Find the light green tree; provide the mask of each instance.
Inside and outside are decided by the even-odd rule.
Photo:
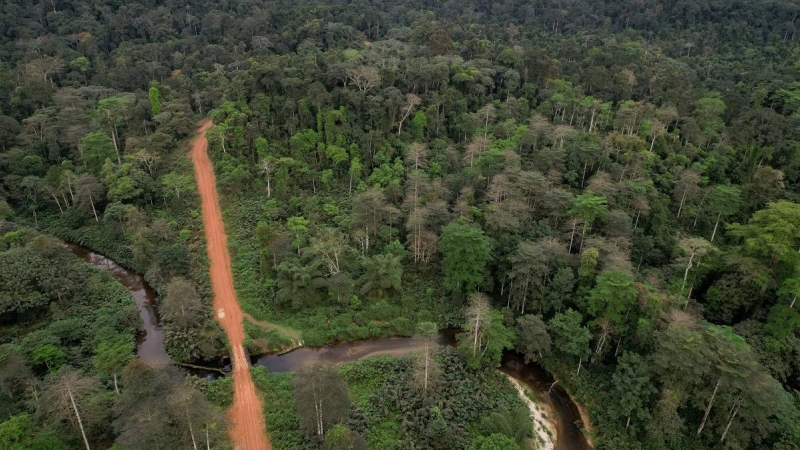
[[[153,117],[157,116],[162,113],[162,108],[159,89],[158,82],[154,81],[151,81],[148,93],[148,97],[151,105],[151,112]]]
[[[115,156],[115,149],[112,141],[108,134],[103,132],[93,132],[84,136],[80,141],[79,147],[81,159],[89,170],[95,174],[99,174],[106,160]]]
[[[598,196],[588,190],[574,199],[571,209],[569,211],[570,216],[580,219],[580,221],[573,222],[573,224],[568,252],[571,252],[578,223],[582,223],[582,236],[585,237],[585,233],[590,230],[592,223],[598,218],[603,218],[607,213],[607,199],[603,196]]]
[[[309,221],[301,216],[295,216],[287,218],[286,226],[292,233],[294,237],[292,245],[296,247],[299,255],[301,247],[305,242],[306,237],[309,231]]]

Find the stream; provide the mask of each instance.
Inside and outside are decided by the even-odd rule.
[[[583,425],[578,408],[564,389],[557,384],[551,389],[554,377],[537,364],[525,363],[523,357],[516,352],[506,351],[503,356],[500,370],[528,386],[535,393],[538,400],[554,413],[557,432],[556,445],[559,450],[587,450],[591,448],[581,430]],[[137,340],[137,356],[148,365],[158,365],[171,361],[164,347],[164,333],[159,323],[155,291],[145,281],[143,277],[125,268],[108,258],[77,244],[66,243],[67,248],[75,255],[110,274],[130,291],[133,296],[143,326]],[[342,364],[370,356],[387,355],[401,356],[419,349],[419,344],[411,338],[396,337],[343,342],[318,348],[302,347],[281,355],[275,354],[253,358],[254,364],[265,367],[269,372],[282,372],[295,371],[310,363]],[[443,345],[454,345],[456,330],[448,329],[439,333],[439,343]]]
[[[130,291],[134,299],[138,313],[142,321],[142,330],[137,336],[137,356],[145,363],[152,366],[168,363],[170,359],[165,349],[164,340],[164,332],[159,323],[159,318],[157,310],[157,298],[155,290],[144,281],[143,277],[123,267],[114,261],[100,254],[94,252],[80,245],[72,243],[65,243],[71,252],[85,261],[107,272]]]

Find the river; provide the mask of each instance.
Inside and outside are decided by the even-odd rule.
[[[559,450],[587,450],[591,449],[582,431],[583,425],[578,408],[564,389],[557,384],[551,388],[554,381],[552,376],[537,364],[525,363],[521,355],[515,352],[508,351],[504,353],[500,370],[528,386],[536,395],[538,400],[546,405],[554,413],[557,432],[556,445]],[[132,293],[144,328],[138,338],[137,356],[148,365],[160,365],[170,361],[164,346],[164,333],[159,323],[156,293],[140,275],[123,267],[112,260],[77,244],[66,243],[71,252],[84,260],[109,273]],[[318,348],[303,347],[281,355],[267,355],[256,358],[254,364],[265,367],[269,372],[280,372],[295,371],[309,363],[342,364],[370,356],[408,354],[420,347],[414,339],[397,337],[343,342]],[[440,345],[454,345],[456,330],[443,330],[439,336]]]

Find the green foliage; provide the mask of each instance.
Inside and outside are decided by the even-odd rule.
[[[418,443],[437,448],[446,445],[457,448],[468,447],[470,442],[468,430],[480,425],[480,420],[487,415],[487,411],[518,411],[525,408],[514,389],[503,375],[491,369],[481,369],[474,371],[468,368],[452,349],[443,348],[439,357],[442,365],[441,379],[436,389],[424,395],[421,389],[413,389],[413,361],[409,358],[372,358],[354,363],[352,369],[347,364],[339,371],[360,396],[372,391],[366,402],[356,402],[349,420],[349,427],[363,434],[371,448],[391,448]],[[514,433],[522,431],[526,437],[531,421],[525,420],[523,429],[514,429]],[[405,417],[413,420],[398,421],[397,417]],[[448,436],[449,440],[442,440],[441,436]]]
[[[39,428],[35,427],[33,420],[28,414],[23,413],[9,418],[0,424],[0,449],[7,450],[65,450],[71,448],[59,438],[54,430],[50,428]]]
[[[162,111],[162,106],[160,97],[160,93],[158,83],[155,81],[151,81],[148,93],[148,97],[150,102],[151,108],[151,112],[153,117],[160,115]]]
[[[302,441],[299,431],[300,426],[298,417],[295,413],[293,396],[292,395],[294,373],[270,374],[260,367],[254,367],[250,372],[256,387],[262,395],[267,429],[270,433],[271,443],[276,450],[290,450],[301,448]]]
[[[558,351],[575,358],[586,358],[590,352],[588,345],[591,337],[589,330],[585,327],[581,325],[582,321],[582,316],[577,312],[571,309],[567,309],[564,313],[557,313],[548,323],[553,339],[553,345]]]
[[[520,349],[525,357],[526,361],[537,361],[550,353],[552,343],[546,325],[540,316],[532,315],[517,317],[518,335],[518,342],[515,348]]]
[[[604,197],[595,195],[590,190],[575,198],[573,202],[572,207],[569,212],[570,215],[580,218],[583,223],[584,230],[590,227],[596,219],[605,217],[607,210],[607,201]]]
[[[800,255],[797,250],[800,246],[800,205],[786,201],[780,201],[768,204],[766,208],[756,212],[745,225],[733,224],[728,227],[732,235],[743,240],[740,253],[760,259],[768,268],[775,262],[779,262],[780,266],[775,268],[787,271],[792,270],[800,263]],[[779,273],[779,277],[788,275]]]
[[[612,395],[619,399],[618,418],[626,421],[626,430],[630,425],[630,421],[633,416],[643,423],[649,419],[648,409],[649,397],[658,391],[652,386],[649,370],[644,359],[638,354],[626,352],[620,358],[612,379],[613,387]]]
[[[607,319],[614,323],[621,323],[624,315],[635,303],[637,296],[637,291],[633,284],[634,282],[630,275],[618,270],[604,271],[597,277],[595,286],[590,293],[588,300],[588,312],[596,316]]]
[[[490,243],[488,239],[480,228],[460,221],[449,224],[442,228],[442,235],[440,245],[443,256],[442,266],[444,275],[444,284],[447,289],[463,294],[469,294],[484,282],[486,266],[490,258]]]
[[[115,158],[116,154],[112,140],[106,132],[92,132],[81,138],[79,146],[81,153],[81,160],[87,166],[88,170],[95,174],[99,174],[106,160]]]
[[[383,254],[370,258],[365,264],[366,271],[361,280],[363,294],[372,298],[383,299],[390,298],[397,294],[401,291],[402,283],[402,267],[399,256]]]
[[[472,450],[517,450],[521,448],[513,439],[503,434],[494,433],[486,437],[481,437],[476,440],[470,448]]]
[[[791,308],[785,305],[775,305],[770,310],[765,328],[776,340],[784,340],[793,335],[796,330],[800,329],[800,311],[796,308]]]

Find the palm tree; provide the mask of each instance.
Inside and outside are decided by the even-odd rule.
[[[362,283],[362,294],[373,298],[384,299],[399,293],[401,289],[402,269],[399,256],[388,254],[380,254],[366,259],[365,265],[366,272],[359,281]]]

